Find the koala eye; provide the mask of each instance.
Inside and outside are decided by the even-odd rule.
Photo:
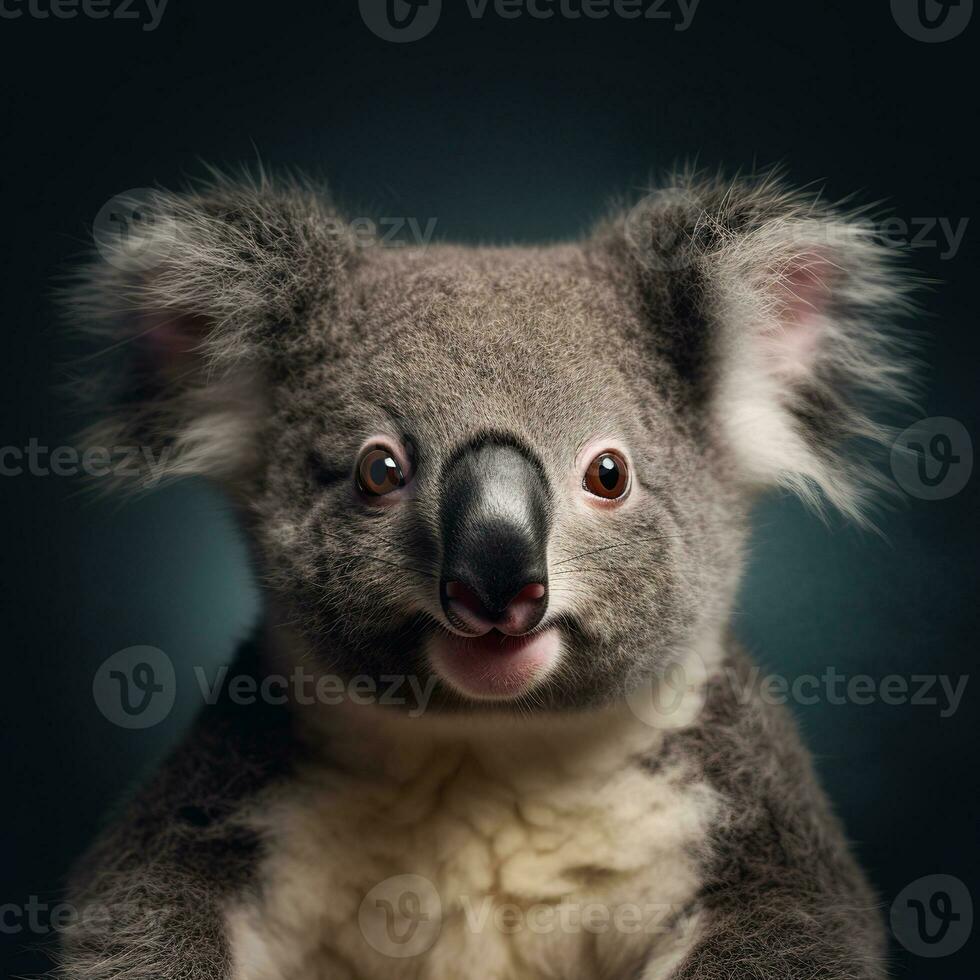
[[[629,485],[629,472],[628,465],[622,455],[613,451],[607,451],[595,457],[586,471],[582,486],[590,493],[603,499],[612,500],[624,497]]]
[[[404,486],[406,481],[402,468],[392,452],[383,447],[375,446],[364,451],[359,460],[356,472],[356,479],[359,489],[368,496],[379,497],[390,493]]]

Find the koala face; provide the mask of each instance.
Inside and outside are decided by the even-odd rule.
[[[73,298],[76,312],[112,335],[127,331],[133,342],[126,397],[93,438],[105,445],[166,444],[173,474],[206,473],[226,485],[239,507],[273,605],[324,668],[349,677],[416,674],[436,681],[434,703],[444,710],[525,711],[587,707],[620,695],[724,627],[736,587],[747,511],[759,487],[780,484],[857,514],[864,482],[838,447],[875,431],[854,400],[855,390],[897,393],[902,369],[893,344],[868,314],[892,307],[900,293],[884,259],[858,225],[769,181],[731,186],[689,180],[682,193],[652,198],[626,218],[612,218],[581,243],[542,248],[354,249],[333,212],[305,189],[220,185],[204,193],[160,198],[178,232],[161,269],[133,272],[121,260],[87,270]]]
[[[732,585],[740,537],[738,496],[725,491],[680,404],[657,385],[646,353],[630,340],[625,324],[637,325],[637,313],[611,283],[590,269],[581,249],[472,251],[445,247],[412,254],[380,251],[359,267],[349,286],[362,302],[343,304],[351,320],[334,328],[355,339],[328,361],[316,360],[273,392],[255,526],[275,587],[307,641],[344,674],[435,673],[445,704],[501,702],[556,706],[586,704],[621,690],[715,621]]]

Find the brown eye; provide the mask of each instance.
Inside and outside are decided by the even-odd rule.
[[[360,490],[370,496],[383,496],[405,485],[405,478],[400,465],[391,452],[381,447],[375,447],[363,452],[357,467],[357,483]]]
[[[598,497],[611,500],[622,497],[628,488],[629,476],[627,463],[621,455],[615,452],[606,452],[596,457],[589,466],[584,477],[583,485],[586,490]]]

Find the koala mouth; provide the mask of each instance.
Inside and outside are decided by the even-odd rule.
[[[478,637],[464,637],[441,630],[432,636],[427,645],[427,655],[434,672],[452,689],[470,699],[482,701],[507,700],[519,697],[540,682],[558,663],[561,653],[561,641],[557,629],[552,628],[519,635],[509,635],[493,629]]]
[[[505,656],[511,655],[535,640],[535,634],[510,635],[495,628],[480,636],[474,637],[459,637],[459,645],[465,648],[470,655]]]

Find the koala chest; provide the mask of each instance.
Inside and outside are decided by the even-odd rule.
[[[589,755],[548,760],[480,756],[467,747],[387,762],[394,775],[376,779],[310,769],[256,818],[268,844],[253,897],[228,911],[228,929],[236,980],[401,980],[522,980],[667,976],[693,940],[698,918],[695,904],[708,829],[718,810],[714,792],[676,767],[654,775],[634,759]]]

